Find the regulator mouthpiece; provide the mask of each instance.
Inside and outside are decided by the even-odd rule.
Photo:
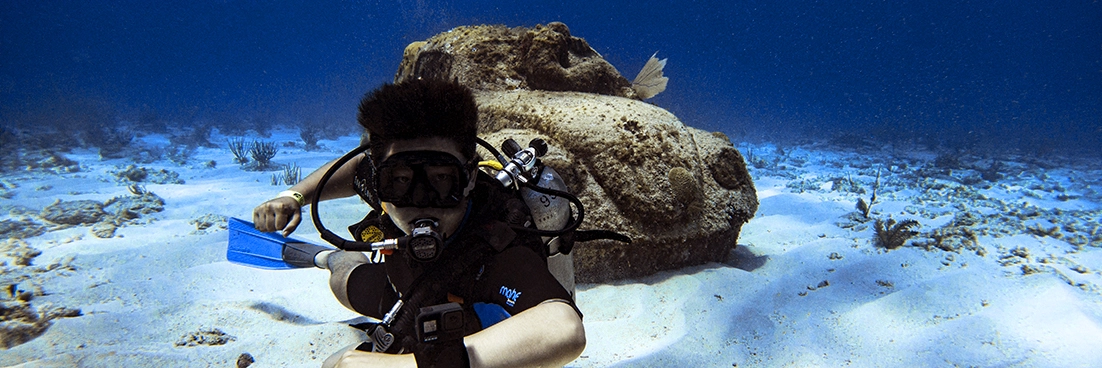
[[[443,245],[443,238],[437,231],[438,223],[436,219],[427,218],[416,220],[412,222],[413,227],[412,232],[408,237],[408,240],[405,248],[410,256],[414,259],[421,262],[431,262],[436,260],[442,251]]]
[[[370,251],[391,250],[403,250],[413,259],[420,262],[431,262],[436,260],[440,255],[444,244],[442,235],[437,232],[438,223],[436,219],[432,218],[424,218],[415,220],[410,223],[413,227],[411,234],[403,237],[392,239],[388,239],[370,244]]]

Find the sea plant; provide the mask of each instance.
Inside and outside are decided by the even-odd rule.
[[[271,182],[273,186],[288,185],[288,186],[297,184],[300,180],[301,176],[301,168],[294,163],[284,166],[282,174],[273,174]]]
[[[228,145],[231,152],[234,156],[234,162],[240,164],[245,164],[249,162],[248,155],[248,150],[246,147],[245,140],[242,138],[235,138],[228,140]]]
[[[277,151],[276,145],[272,142],[254,141],[250,149],[250,155],[256,163],[256,170],[267,170],[272,166],[271,159],[276,155]]]
[[[657,52],[651,56],[632,82],[632,88],[640,99],[646,100],[662,92],[666,89],[669,78],[663,76],[663,69],[666,64],[667,59],[663,59],[659,60],[656,56]]]
[[[195,151],[194,147],[183,145],[172,145],[165,148],[163,152],[170,161],[178,165],[183,166],[187,165],[191,157]]]
[[[304,143],[304,149],[308,151],[317,150],[318,148],[317,143],[319,139],[319,134],[321,133],[321,129],[314,125],[307,123],[300,130],[300,137]]]
[[[978,256],[986,256],[986,251],[983,247],[979,245],[979,240],[977,235],[970,226],[964,225],[955,220],[939,228],[935,229],[927,234],[928,240],[921,244],[928,252],[936,248],[948,252],[953,252],[958,253],[963,249],[973,250]]]
[[[135,134],[123,128],[115,127],[100,127],[97,131],[91,132],[84,138],[87,144],[97,147],[101,158],[106,159],[120,158],[124,156],[123,151],[128,148],[135,138]]]
[[[774,164],[759,156],[755,156],[753,148],[750,144],[747,144],[745,149],[746,155],[746,162],[755,168],[760,169],[765,169],[769,168]]]
[[[834,177],[829,180],[832,184],[831,187],[833,191],[846,192],[851,193],[862,194],[866,191],[859,186],[858,182],[852,179],[853,178],[848,172],[845,177]]]
[[[872,206],[876,201],[878,189],[880,184],[881,168],[878,168],[871,196],[869,201],[867,202],[862,198],[858,198],[858,202],[856,204],[856,209],[861,212],[863,216],[867,219],[869,218],[869,214]]]
[[[920,226],[916,220],[910,219],[897,222],[893,219],[889,218],[888,220],[884,221],[877,219],[874,224],[875,234],[875,246],[891,250],[901,247],[908,240],[919,233],[911,229]]]
[[[301,168],[296,165],[298,164],[292,163],[284,168],[284,181],[286,185],[294,185],[298,183],[301,179]]]
[[[174,145],[192,147],[217,147],[217,145],[212,144],[209,139],[209,138],[214,127],[208,124],[199,124],[187,129],[185,129],[175,134],[171,134],[169,137],[170,142]]]

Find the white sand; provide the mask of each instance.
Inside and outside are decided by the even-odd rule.
[[[608,285],[581,285],[577,302],[585,314],[588,348],[571,366],[1046,366],[1102,366],[1102,273],[1102,256],[1097,242],[1080,250],[1063,240],[1029,234],[978,237],[985,256],[967,250],[956,253],[909,246],[886,252],[873,246],[871,222],[859,231],[838,226],[852,210],[857,195],[832,191],[827,183],[804,193],[785,186],[795,180],[850,175],[867,186],[873,180],[866,170],[851,169],[855,154],[829,150],[800,148],[774,158],[784,159],[794,179],[784,179],[783,170],[753,170],[761,206],[755,218],[743,227],[740,246],[767,261],[749,272],[729,264],[711,264]],[[344,324],[357,315],[341,307],[328,290],[326,270],[263,271],[225,262],[226,230],[197,235],[189,220],[210,213],[249,219],[253,207],[284,188],[270,185],[270,173],[240,171],[227,149],[199,149],[188,168],[163,161],[141,166],[177,171],[187,183],[145,186],[166,200],[165,209],[148,225],[121,228],[114,239],[95,238],[86,226],[53,231],[25,241],[43,252],[33,263],[44,266],[73,256],[73,270],[58,269],[36,275],[45,295],[31,301],[38,307],[53,305],[81,309],[83,317],[57,319],[42,336],[0,353],[0,366],[232,366],[242,352],[253,355],[256,367],[318,366],[329,354],[363,337]],[[16,173],[1,177],[15,186],[13,198],[0,200],[5,213],[19,205],[37,211],[56,200],[106,199],[127,193],[127,188],[108,179],[107,171],[128,162],[121,160],[100,161],[92,151],[67,155],[85,168],[73,174]],[[983,193],[998,200],[1098,212],[1097,181],[1102,171],[1096,167],[1084,169],[1019,170]],[[931,218],[905,213],[917,191],[885,189],[874,209],[875,216],[918,219],[924,232],[951,221],[952,214]],[[306,152],[296,147],[282,147],[274,162],[299,164],[306,173],[357,144],[358,136],[320,143],[325,151]],[[366,213],[356,198],[323,204],[326,225],[338,232]],[[185,335],[214,327],[235,338],[222,346],[174,346]],[[1029,249],[1030,260],[1004,266],[999,260],[1018,247]],[[308,220],[295,236],[320,243]],[[295,132],[278,132],[269,142],[299,141]],[[160,137],[143,137],[147,145],[166,144]],[[1075,198],[1053,199],[1059,188]],[[1022,263],[1040,270],[1023,276]],[[199,163],[216,159],[213,170]],[[1098,218],[1080,219],[1098,226]],[[954,204],[974,205],[963,198]],[[771,147],[754,146],[754,153]]]

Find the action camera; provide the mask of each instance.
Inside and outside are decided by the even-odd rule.
[[[462,307],[457,303],[447,303],[421,308],[416,319],[417,335],[421,342],[428,343],[444,342],[463,338],[465,321]]]

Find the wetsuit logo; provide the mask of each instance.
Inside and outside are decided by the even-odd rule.
[[[506,304],[512,308],[515,304],[516,300],[521,296],[521,292],[505,287],[507,286],[502,286],[498,292],[506,298]]]

